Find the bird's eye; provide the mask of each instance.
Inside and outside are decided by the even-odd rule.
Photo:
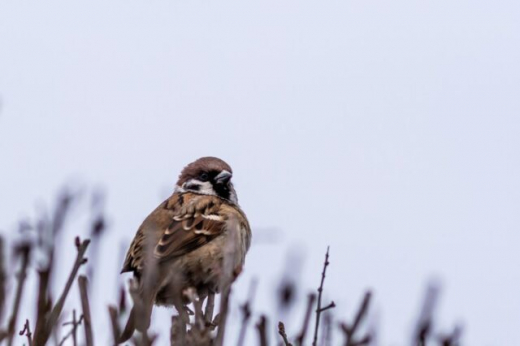
[[[209,177],[209,175],[205,172],[204,172],[200,174],[199,179],[199,180],[204,182],[208,181]]]

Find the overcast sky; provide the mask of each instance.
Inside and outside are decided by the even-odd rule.
[[[120,268],[119,244],[127,245],[142,220],[172,190],[181,167],[198,157],[210,155],[221,157],[232,166],[240,202],[256,233],[244,272],[235,289],[237,297],[244,297],[252,277],[260,278],[258,310],[267,312],[274,294],[271,287],[283,271],[288,254],[297,250],[302,260],[302,288],[317,286],[326,245],[331,245],[331,265],[326,284],[327,295],[338,303],[338,317],[350,317],[365,288],[374,288],[374,310],[383,345],[403,345],[408,339],[427,282],[435,277],[443,288],[438,315],[441,329],[463,321],[465,345],[520,345],[520,4],[516,1],[443,0],[429,1],[394,0],[288,1],[90,1],[0,2],[0,230],[12,234],[19,218],[32,215],[38,203],[50,203],[62,184],[77,180],[87,187],[103,186],[108,194],[106,208],[110,218],[110,236],[106,238],[103,262],[108,283]],[[102,296],[110,302],[115,288],[96,288],[111,293]]]

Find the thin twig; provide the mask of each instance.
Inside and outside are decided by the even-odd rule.
[[[50,313],[48,318],[46,319],[45,328],[42,329],[40,333],[34,335],[36,345],[45,345],[63,309],[65,302],[67,296],[74,281],[81,266],[87,262],[87,260],[84,256],[90,242],[91,241],[87,239],[81,242],[79,237],[76,237],[75,242],[77,250],[77,256],[74,264],[68,279],[61,295],[57,302]]]
[[[75,197],[79,197],[73,193],[73,192],[66,188],[65,188],[60,192],[60,196],[58,198],[57,205],[54,211],[53,220],[51,228],[52,236],[53,240],[63,228],[68,211],[69,212]]]
[[[75,308],[72,312],[73,317],[71,322],[67,322],[62,325],[72,325],[72,327],[70,331],[64,336],[58,346],[62,346],[69,337],[72,337],[72,341],[74,346],[77,346],[77,327],[82,323],[84,319],[83,315],[80,316],[79,320],[76,319],[76,313]]]
[[[355,315],[354,319],[352,324],[345,323],[341,323],[341,328],[345,335],[346,341],[345,346],[353,346],[364,345],[371,341],[370,335],[365,336],[365,337],[358,341],[355,340],[355,335],[364,317],[366,316],[371,298],[371,292],[367,291],[364,296],[359,308]]]
[[[222,263],[222,273],[220,281],[221,297],[219,313],[219,321],[217,334],[215,342],[215,346],[223,346],[229,308],[229,303],[231,292],[231,285],[236,276],[234,274],[235,269],[234,258],[234,249],[239,245],[239,235],[237,230],[240,229],[238,222],[235,218],[231,218],[228,222],[228,241],[223,249],[224,255]]]
[[[371,341],[371,336],[369,335],[365,335],[363,338],[357,341],[352,342],[349,346],[367,346]]]
[[[86,346],[93,346],[93,338],[91,318],[89,301],[88,294],[88,289],[87,287],[88,283],[88,279],[82,275],[78,277],[78,284],[80,292],[81,301],[82,309],[82,313],[84,320],[84,328],[85,334]]]
[[[118,323],[117,319],[118,315],[117,308],[114,306],[110,305],[108,308],[111,325],[111,327],[113,338],[114,344],[117,345],[119,344],[120,332],[119,324]]]
[[[325,313],[324,315],[322,327],[321,340],[320,345],[323,346],[330,346],[331,344],[332,336],[333,332],[332,331],[333,317],[331,313]]]
[[[285,329],[285,325],[280,321],[278,325],[278,332],[282,338],[285,346],[291,346],[293,345],[289,342]]]
[[[243,315],[241,328],[239,334],[237,345],[240,346],[244,345],[247,329],[248,324],[250,320],[252,314],[251,310],[253,301],[255,297],[257,282],[254,278],[250,285],[249,290],[248,297],[245,303],[241,307],[242,315]]]
[[[141,278],[137,281],[135,281],[135,285],[130,292],[133,300],[136,314],[135,315],[135,325],[137,330],[145,334],[149,327],[151,322],[152,308],[155,294],[157,293],[158,273],[158,259],[153,255],[155,244],[151,237],[149,238],[145,238],[145,263],[143,269]]]
[[[192,302],[194,307],[195,319],[195,327],[198,329],[203,329],[205,326],[203,309],[202,308],[204,301],[204,299],[202,299],[195,294]]]
[[[118,309],[120,315],[122,315],[126,312],[127,308],[126,296],[126,292],[123,286],[120,286],[119,289]]]
[[[206,303],[205,311],[204,315],[206,324],[211,324],[213,318],[214,308],[215,294],[213,293],[209,293]]]
[[[38,270],[39,278],[38,303],[36,324],[33,339],[33,343],[39,345],[43,345],[48,341],[54,325],[59,317],[59,312],[56,317],[52,316],[54,321],[49,330],[49,319],[52,313],[52,303],[49,294],[49,290],[54,262],[55,245],[65,223],[66,218],[71,208],[74,198],[78,197],[79,193],[75,194],[65,187],[60,193],[57,200],[57,204],[51,220],[44,211],[37,222],[38,246],[46,253],[46,257],[42,264],[42,269]],[[61,305],[60,312],[63,307]]]
[[[259,345],[262,346],[268,346],[267,331],[267,317],[264,315],[262,315],[259,322],[257,323],[256,328],[258,332],[259,340]]]
[[[321,313],[332,308],[336,307],[335,303],[334,302],[333,300],[330,304],[320,309],[319,312]]]
[[[46,213],[42,212],[36,224],[36,228],[38,237],[38,245],[41,250],[46,253],[46,257],[40,264],[40,269],[38,269],[38,290],[37,313],[36,323],[34,328],[33,341],[35,341],[37,336],[42,334],[46,324],[46,320],[52,307],[49,294],[49,289],[54,259],[54,250],[53,241],[55,241],[54,235],[50,233],[51,229],[50,222]]]
[[[0,236],[0,324],[3,320],[3,316],[5,304],[6,290],[5,292],[6,286],[6,276],[4,258],[5,253],[4,252],[4,241],[3,237]]]
[[[27,270],[29,262],[30,256],[31,248],[29,244],[21,244],[16,250],[17,255],[21,256],[21,268],[18,274],[18,283],[13,307],[13,311],[8,325],[8,345],[11,346],[13,342],[13,338],[17,319],[21,303],[22,296],[27,275]]]
[[[32,335],[28,319],[27,318],[24,327],[19,333],[20,336],[25,334],[27,338],[28,342],[28,346],[32,346]]]
[[[295,300],[296,292],[296,285],[293,278],[289,278],[290,274],[285,273],[282,279],[282,281],[278,289],[278,306],[280,311],[285,312],[289,310]]]
[[[37,313],[37,317],[35,329],[34,334],[34,339],[36,339],[36,335],[42,334],[45,327],[45,322],[51,308],[52,308],[52,304],[48,296],[49,282],[50,282],[51,266],[45,268],[38,271],[39,284],[38,291]]]
[[[434,310],[437,304],[440,289],[437,283],[433,282],[428,285],[421,310],[415,330],[412,342],[412,345],[420,346],[424,346],[432,330],[433,324],[433,316]]]
[[[316,299],[316,295],[314,294],[309,294],[306,312],[302,326],[300,333],[298,335],[296,344],[299,346],[302,346],[308,329],[308,327],[312,313],[313,306]]]
[[[441,346],[455,346],[459,345],[462,332],[462,328],[460,325],[456,325],[451,333],[439,336],[439,341]]]
[[[318,296],[316,314],[314,334],[312,345],[317,346],[317,344],[319,329],[320,320],[322,312],[328,309],[335,307],[335,303],[332,301],[327,307],[323,308],[321,306],[322,297],[323,289],[326,273],[327,268],[330,263],[329,260],[329,247],[327,247],[327,253],[326,251],[325,259],[322,272],[320,285],[318,289]]]
[[[76,319],[76,312],[77,311],[73,310],[73,320],[72,331],[71,331],[73,342],[73,346],[77,346],[77,326],[80,325],[83,319],[83,315],[81,315],[79,320],[77,322]]]
[[[104,205],[105,197],[103,190],[98,188],[94,192],[92,196],[91,207],[91,212],[93,215],[90,227],[91,227],[90,236],[92,241],[89,258],[89,265],[87,269],[87,276],[91,282],[95,279],[93,273],[98,264],[100,239],[102,238],[105,232],[107,225],[106,220],[104,216],[103,209]]]
[[[229,300],[231,292],[230,284],[227,284],[223,291],[222,291],[220,304],[220,308],[218,316],[218,328],[215,343],[216,346],[223,346],[226,325],[227,321],[227,317],[229,308]]]

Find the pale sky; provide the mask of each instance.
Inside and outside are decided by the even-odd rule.
[[[443,286],[437,320],[444,331],[458,321],[464,324],[464,345],[520,345],[520,20],[520,4],[516,1],[443,0],[439,1],[335,1],[128,1],[90,1],[0,2],[0,168],[0,230],[13,235],[17,219],[33,215],[37,204],[48,203],[64,183],[80,181],[86,188],[105,187],[111,231],[104,244],[102,282],[114,282],[120,265],[119,247],[129,243],[141,221],[171,191],[181,167],[201,156],[220,156],[232,166],[240,203],[253,227],[254,237],[244,274],[235,286],[236,298],[243,299],[252,277],[259,278],[258,311],[271,311],[274,284],[280,277],[289,254],[298,250],[302,259],[302,287],[307,291],[317,286],[326,246],[331,244],[331,264],[326,283],[327,298],[336,300],[338,318],[350,318],[365,288],[373,288],[375,297],[372,314],[378,325],[381,345],[405,345],[409,337],[427,282],[435,277]],[[114,301],[115,285],[95,288],[106,302]],[[289,331],[299,329],[299,317]],[[100,307],[103,318],[107,316],[103,301]]]

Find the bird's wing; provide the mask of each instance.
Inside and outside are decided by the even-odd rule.
[[[145,254],[153,254],[153,258],[161,262],[173,259],[186,254],[206,244],[219,235],[223,233],[225,228],[226,216],[220,213],[223,201],[218,197],[189,193],[175,194],[157,208],[143,223],[139,229],[129,249],[122,272],[130,271],[141,272],[145,259]],[[148,252],[147,248],[154,252]]]

